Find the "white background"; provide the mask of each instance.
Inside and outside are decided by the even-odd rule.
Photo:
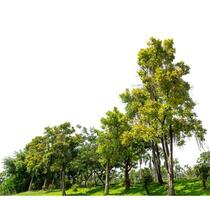
[[[99,127],[100,118],[104,116],[105,112],[115,106],[123,108],[118,95],[126,89],[130,88],[139,83],[137,73],[137,54],[140,48],[146,47],[145,43],[152,36],[162,39],[173,38],[175,43],[176,51],[176,61],[183,60],[191,67],[191,74],[187,77],[192,87],[192,95],[197,104],[196,111],[199,117],[203,122],[205,128],[209,130],[210,111],[209,107],[210,97],[209,93],[210,83],[210,50],[210,37],[209,22],[210,16],[208,0],[191,1],[149,0],[142,1],[128,0],[102,0],[51,1],[41,0],[32,1],[26,0],[8,1],[0,1],[0,163],[4,157],[13,155],[14,151],[21,149],[35,136],[43,134],[44,127],[69,121],[74,125],[79,124],[89,127],[94,126]],[[193,165],[200,153],[194,140],[190,140],[184,148],[175,152],[182,165],[187,164]],[[207,133],[207,145],[210,137]]]

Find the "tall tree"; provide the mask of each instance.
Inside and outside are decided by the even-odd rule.
[[[134,133],[139,134],[147,141],[151,141],[157,143],[161,143],[163,149],[166,166],[168,173],[168,195],[175,195],[174,186],[173,155],[174,143],[181,147],[185,142],[185,138],[194,135],[198,141],[204,141],[204,136],[206,132],[197,116],[193,110],[195,105],[189,94],[190,86],[183,78],[185,75],[189,74],[189,67],[183,61],[174,63],[175,53],[175,49],[173,46],[173,40],[169,39],[163,41],[153,38],[147,43],[147,48],[141,49],[138,54],[138,63],[140,67],[138,71],[142,84],[142,88],[137,90],[140,97],[139,101],[142,105],[138,109],[138,114],[134,124],[133,131]]]

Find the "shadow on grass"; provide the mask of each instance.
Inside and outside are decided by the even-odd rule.
[[[132,187],[127,191],[124,192],[124,195],[133,195],[131,196],[136,195],[142,196],[140,195],[146,195],[146,194],[143,187],[140,185],[138,186]]]
[[[86,196],[87,195],[89,196],[94,194],[97,193],[101,193],[102,190],[103,192],[103,187],[97,187],[95,188],[90,190],[86,192]]]
[[[201,182],[198,180],[180,180],[179,182],[179,179],[176,183],[176,188],[175,186],[176,192],[176,194],[180,196],[188,195],[195,196],[206,195],[210,195],[210,190],[208,189],[210,189],[208,186],[207,188],[204,192],[202,189]]]
[[[150,194],[148,195],[152,196],[156,196],[167,195],[167,184],[165,183],[162,185],[160,185],[156,183],[152,183],[148,188],[149,188]]]

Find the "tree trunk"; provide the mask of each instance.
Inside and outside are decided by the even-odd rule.
[[[28,191],[31,191],[32,190],[32,186],[34,177],[34,172],[33,170],[32,174],[29,186]]]
[[[127,161],[126,160],[125,165],[124,179],[125,191],[126,191],[130,189],[130,185],[129,172],[129,161]]]
[[[161,173],[160,164],[161,166],[160,160],[160,156],[158,146],[157,144],[152,142],[152,148],[153,160],[152,158],[154,167],[155,170],[155,174],[157,179],[157,181],[159,185],[163,185],[163,181]]]
[[[76,182],[76,179],[74,174],[72,177],[72,184],[73,186]]]
[[[98,178],[101,182],[103,185],[104,187],[105,185],[105,183],[102,177],[103,174],[99,174],[96,170],[95,172]]]
[[[46,174],[42,188],[44,190],[48,189],[47,188],[47,174]]]
[[[109,166],[110,163],[109,162],[111,161],[107,160],[105,170],[105,185],[104,194],[107,195],[109,194],[109,169],[110,171]]]
[[[142,171],[141,167],[142,163],[142,159],[140,157],[139,162],[139,180],[141,183],[142,176],[142,172],[141,169]]]
[[[87,186],[87,179],[85,178],[84,183],[85,189]]]
[[[161,138],[161,142],[163,150],[165,162],[165,166],[168,173],[169,170],[168,169],[168,155],[166,151],[166,145],[168,144],[165,144],[165,139],[163,138],[165,137]]]
[[[53,176],[51,184],[54,185],[55,179],[55,174],[53,174]]]
[[[94,185],[95,186],[99,185],[98,184],[97,179],[96,175],[97,176],[95,172],[93,173]]]
[[[169,133],[170,139],[170,150],[168,160],[168,170],[169,168],[168,175],[168,195],[175,195],[174,184],[174,180],[173,165],[173,134],[171,124],[170,127]]]
[[[61,186],[62,192],[62,196],[66,196],[65,185],[65,169],[63,165],[61,172]]]
[[[205,190],[206,190],[206,180],[204,179],[202,179],[202,189]]]

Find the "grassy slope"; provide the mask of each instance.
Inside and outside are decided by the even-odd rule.
[[[210,195],[210,187],[205,191],[202,191],[200,181],[196,180],[177,180],[175,184],[175,188],[177,196],[178,195]],[[110,189],[110,195],[120,195],[137,196],[146,195],[146,194],[142,186],[143,185],[138,185],[134,187],[131,187],[129,191],[126,194],[124,191],[124,187],[120,186],[112,186]],[[82,195],[95,196],[102,196],[103,194],[103,188],[99,186],[98,187],[86,188],[79,188],[77,192],[74,192],[70,189],[66,191],[68,196],[69,195],[79,195],[84,196]],[[16,195],[21,196],[60,196],[61,194],[61,190],[47,191],[40,190],[40,191],[27,192],[23,192]],[[149,195],[166,195],[167,193],[167,187],[166,185],[160,186],[156,183],[152,183],[149,187],[149,189],[151,194]],[[209,186],[210,186],[210,182],[209,180],[208,185]]]

